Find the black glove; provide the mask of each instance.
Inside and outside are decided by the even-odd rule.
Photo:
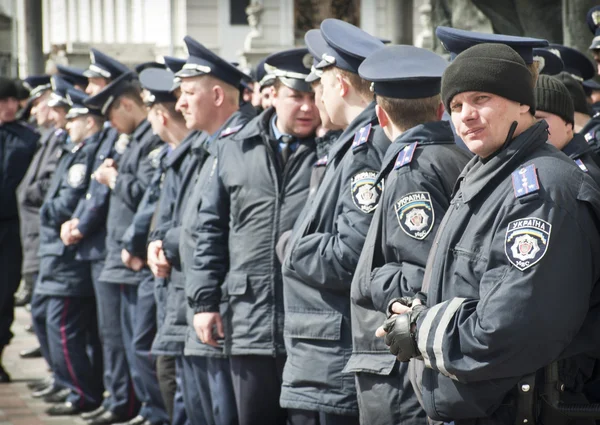
[[[399,298],[395,298],[390,301],[387,306],[387,317],[389,318],[397,314],[393,312],[392,307],[393,303],[399,303],[407,307],[412,307],[412,303],[414,299],[415,298],[409,297],[401,297]]]
[[[385,321],[383,328],[387,333],[385,337],[385,343],[389,346],[391,353],[395,355],[399,361],[406,362],[412,358],[419,357],[421,353],[418,348],[416,340],[416,332],[411,332],[412,325],[415,325],[420,314],[427,309],[424,305],[416,304],[406,313],[399,315],[392,316]]]

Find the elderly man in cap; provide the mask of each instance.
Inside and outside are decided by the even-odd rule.
[[[600,192],[593,180],[565,155],[548,143],[548,125],[543,121],[535,122],[535,93],[530,73],[521,57],[510,47],[498,44],[482,44],[464,50],[446,70],[442,79],[442,99],[460,136],[475,155],[458,178],[451,204],[438,231],[425,270],[422,291],[416,298],[401,298],[390,304],[388,313],[392,315],[378,331],[400,361],[412,361],[418,379],[414,383],[421,392],[425,410],[432,419],[461,424],[568,423],[568,410],[560,411],[559,402],[586,402],[581,388],[593,371],[594,363],[585,359],[593,350],[599,315],[592,311],[598,303],[600,269],[595,265],[600,252]]]
[[[307,198],[312,165],[316,162],[314,138],[319,119],[311,88],[305,81],[312,61],[307,49],[299,48],[276,53],[267,58],[266,63],[277,78],[274,83],[273,107],[266,110],[229,139],[222,137],[214,145],[218,161],[208,180],[208,187],[200,205],[194,261],[185,280],[188,299],[194,311],[194,326],[200,340],[213,346],[224,345],[225,354],[230,355],[231,371],[237,404],[239,424],[286,424],[286,412],[278,406],[285,355],[283,336],[284,316],[282,286],[275,244],[283,232],[290,230]],[[220,309],[222,297],[227,297],[224,308]]]
[[[197,243],[198,213],[217,163],[216,156],[216,143],[223,143],[243,128],[257,113],[250,104],[239,106],[239,84],[244,74],[189,36],[185,40],[189,54],[187,61],[176,75],[181,82],[181,93],[177,105],[183,113],[188,129],[203,133],[193,142],[192,149],[196,162],[188,168],[183,176],[181,197],[177,200],[182,215],[180,225],[168,231],[161,247],[172,273],[177,273],[175,266],[179,261],[185,280],[186,299],[190,300],[190,295],[197,282],[189,279],[194,262],[194,251]],[[199,398],[202,408],[202,413],[208,424],[237,424],[237,413],[229,362],[221,347],[207,344],[200,339],[193,308],[188,301],[186,314],[188,323],[183,360],[183,375],[186,389],[194,388],[188,395],[184,394],[188,415],[195,424],[199,421],[199,412],[192,401]]]
[[[2,352],[13,336],[10,330],[14,317],[14,294],[18,288],[21,277],[21,265],[22,259],[17,196],[16,191],[34,155],[40,135],[30,128],[16,121],[16,114],[18,109],[17,90],[12,80],[0,76],[0,147],[4,153],[1,161],[2,172],[0,172],[0,195],[3,207],[0,216],[1,220],[0,257],[2,264],[2,279],[0,286],[0,383],[10,382],[10,377],[3,368],[1,363]]]
[[[409,380],[407,363],[400,363],[391,355],[383,342],[375,337],[373,330],[386,318],[385,314],[389,301],[397,297],[411,297],[420,291],[427,257],[443,217],[450,204],[454,183],[471,156],[455,145],[453,132],[448,121],[440,121],[443,110],[440,94],[440,81],[447,62],[437,54],[411,46],[388,46],[368,56],[359,69],[360,76],[371,83],[377,100],[376,110],[380,124],[393,143],[387,151],[377,179],[385,181],[385,188],[371,224],[352,283],[351,298],[353,352],[346,368],[355,371],[361,421],[362,425],[407,424],[426,424],[426,417]],[[381,405],[380,400],[388,400],[389,404]]]
[[[314,55],[322,59],[316,68],[321,70],[322,102],[332,123],[343,127],[344,131],[329,150],[325,172],[319,189],[304,207],[288,245],[289,252],[282,267],[285,305],[285,341],[288,356],[283,376],[281,404],[290,410],[290,421],[295,424],[310,424],[327,423],[350,424],[359,423],[358,406],[353,376],[343,372],[352,351],[350,319],[350,284],[371,219],[383,187],[374,183],[385,152],[389,146],[389,140],[378,125],[370,83],[363,80],[358,74],[358,68],[366,56],[384,46],[381,41],[352,25],[335,19],[325,19],[319,32],[310,32],[304,37]]]
[[[40,274],[35,290],[35,328],[39,338],[46,337],[48,350],[46,359],[52,367],[57,383],[65,388],[67,394],[65,403],[58,403],[46,410],[49,415],[70,415],[95,409],[101,401],[102,386],[100,378],[101,370],[93,365],[97,359],[89,357],[87,350],[91,334],[97,334],[94,295],[89,262],[75,260],[77,250],[73,247],[65,247],[60,238],[60,229],[63,222],[70,218],[80,199],[84,197],[91,171],[94,153],[103,121],[100,111],[83,107],[84,93],[70,88],[64,94],[57,86],[52,93],[57,99],[66,95],[70,106],[65,117],[71,144],[64,147],[66,152],[62,155],[40,212],[41,221],[40,242]]]

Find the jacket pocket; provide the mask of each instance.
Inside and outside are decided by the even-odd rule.
[[[248,285],[248,278],[245,273],[237,272],[230,272],[227,277],[227,295],[240,296],[246,294]]]
[[[333,341],[337,341],[341,339],[341,327],[343,316],[341,313],[333,311],[328,312],[326,311],[319,312],[315,311],[309,312],[299,312],[287,311],[285,317],[284,336],[292,338]]]

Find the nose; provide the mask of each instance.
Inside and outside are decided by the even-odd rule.
[[[308,112],[311,110],[314,105],[314,101],[307,99],[303,102],[303,103],[300,109],[303,112]]]
[[[464,102],[462,105],[461,114],[461,120],[464,122],[472,120],[476,118],[477,116],[477,110],[473,106],[468,103]]]

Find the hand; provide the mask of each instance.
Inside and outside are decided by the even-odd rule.
[[[111,181],[114,181],[118,175],[118,170],[117,172],[115,161],[109,158],[104,161],[93,174],[96,181],[109,187]]]
[[[399,361],[406,362],[412,358],[419,357],[421,354],[417,345],[416,338],[416,323],[419,315],[427,308],[421,304],[420,300],[416,299],[410,303],[410,307],[401,302],[393,303],[390,309],[395,313],[385,321],[383,326],[377,329],[376,334],[377,337],[385,337],[385,343],[390,347],[390,352],[396,356]]]
[[[216,325],[216,328],[218,337],[224,338],[224,333],[222,320],[219,313],[211,312],[205,312],[201,313],[196,313],[193,318],[193,327],[198,337],[202,342],[212,346],[218,347],[220,345],[213,339],[213,330]]]
[[[131,255],[126,249],[122,249],[121,254],[121,259],[123,263],[126,267],[130,268],[131,260],[132,256]]]
[[[84,237],[77,228],[79,222],[79,218],[74,218],[67,221],[61,225],[60,237],[64,244],[67,246],[77,243]]]
[[[139,271],[143,268],[144,264],[144,260],[139,257],[131,255],[126,249],[122,249],[121,254],[121,258],[124,265],[134,271]]]
[[[153,274],[157,277],[162,278],[166,278],[170,274],[171,266],[164,253],[161,240],[157,240],[151,242],[148,247],[147,257],[148,264]]]
[[[388,309],[392,314],[388,317],[390,318],[403,314],[407,313],[412,310],[412,307],[418,305],[422,305],[421,300],[417,298],[413,299],[411,306],[405,304],[405,300],[403,297],[402,302],[398,301],[393,302]],[[385,324],[381,326],[376,330],[376,337],[380,338],[387,336],[387,331],[383,328],[385,328]]]

